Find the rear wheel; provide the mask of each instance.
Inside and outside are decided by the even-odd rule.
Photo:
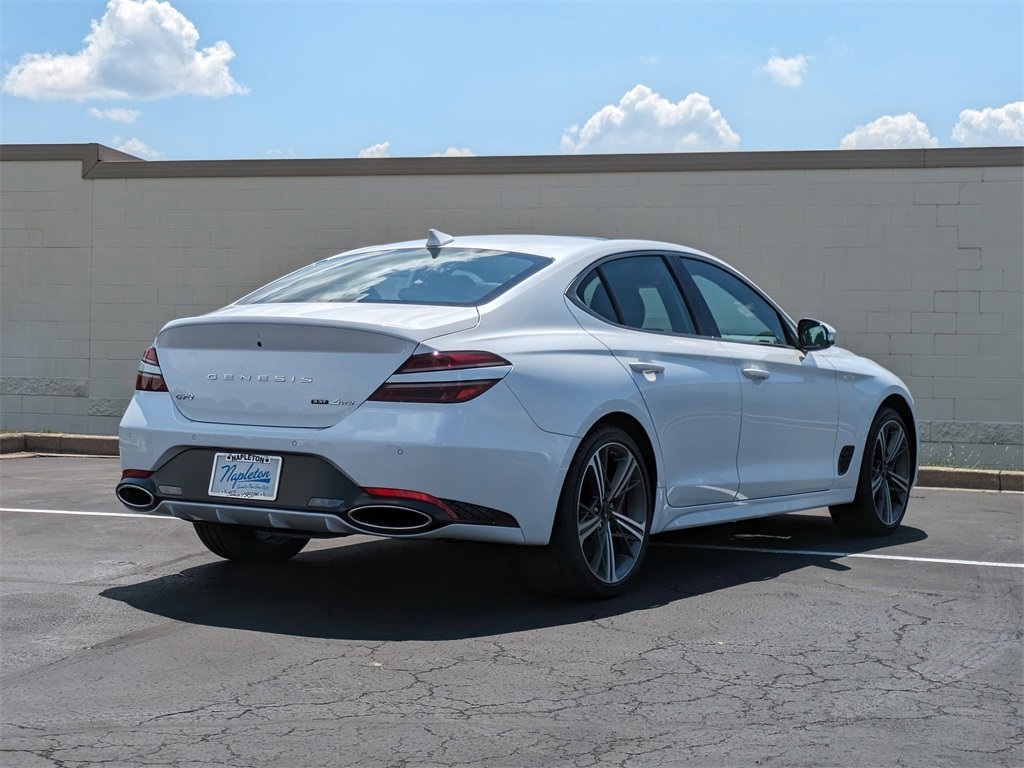
[[[226,559],[238,562],[254,564],[269,564],[283,562],[298,554],[309,542],[309,538],[286,536],[235,525],[203,522],[194,522],[194,528],[201,541],[212,553]]]
[[[835,523],[843,532],[853,535],[880,536],[890,534],[900,525],[908,505],[913,477],[913,463],[907,428],[901,416],[893,409],[884,406],[877,414],[868,435],[863,456],[855,499],[851,504],[830,506],[830,513]]]
[[[647,466],[637,445],[627,433],[615,427],[601,427],[583,441],[567,473],[556,514],[550,544],[529,552],[530,575],[537,586],[546,591],[584,598],[605,598],[621,594],[640,568],[649,542],[652,513],[652,495]]]

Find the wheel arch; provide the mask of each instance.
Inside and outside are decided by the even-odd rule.
[[[919,450],[918,445],[918,430],[914,412],[907,400],[899,394],[894,393],[885,398],[880,405],[878,410],[884,407],[889,407],[896,411],[903,420],[907,430],[911,452],[912,462],[915,472],[915,481],[917,471]]]
[[[632,579],[642,563],[653,529],[656,500],[657,455],[649,433],[636,417],[621,411],[612,411],[602,415],[593,422],[582,437],[563,483],[563,487],[557,511],[552,520],[552,531],[546,546],[534,547],[528,554],[526,576],[541,590],[574,597],[601,599],[620,594],[626,582]],[[632,559],[625,574],[617,581],[606,581],[598,572],[598,567],[608,575],[618,578],[620,552],[616,555],[611,532],[604,535],[605,545],[595,545],[606,554],[599,554],[595,564],[581,536],[580,519],[582,484],[591,464],[582,464],[582,458],[589,457],[591,463],[596,452],[606,445],[613,444],[632,453],[632,447],[623,446],[621,432],[629,437],[647,468],[647,479],[651,486],[648,495],[650,507],[646,512],[642,539],[635,532],[631,538],[640,544],[627,545],[629,555]],[[596,508],[590,507],[597,525],[584,535],[589,542],[600,526],[610,531],[609,516],[603,524]],[[612,562],[611,573],[600,566]]]
[[[603,426],[613,426],[623,430],[634,440],[640,450],[646,465],[651,485],[651,498],[653,503],[657,496],[659,470],[656,452],[652,441],[643,425],[634,417],[624,412],[616,411],[603,416],[586,432],[587,436]]]

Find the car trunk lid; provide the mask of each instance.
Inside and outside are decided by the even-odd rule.
[[[186,418],[201,422],[258,426],[324,428],[337,423],[363,403],[410,356],[421,341],[476,326],[479,317],[475,307],[460,307],[354,303],[350,304],[277,304],[232,306],[208,315],[171,322],[159,335],[156,343],[162,372],[175,405]]]

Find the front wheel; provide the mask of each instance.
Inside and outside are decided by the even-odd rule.
[[[229,560],[251,564],[269,564],[283,562],[298,554],[309,541],[309,537],[296,537],[277,534],[236,525],[202,522],[193,522],[194,528],[201,541],[212,553]]]
[[[837,526],[845,533],[852,535],[881,536],[890,534],[900,525],[908,505],[914,472],[912,455],[906,426],[901,416],[893,409],[884,406],[877,414],[869,431],[861,464],[856,495],[852,503],[830,507],[830,513]]]
[[[647,465],[634,440],[623,430],[611,426],[600,428],[584,439],[566,475],[549,544],[530,553],[528,565],[532,579],[543,590],[583,598],[606,598],[620,594],[639,570],[648,546],[652,519],[652,492]]]

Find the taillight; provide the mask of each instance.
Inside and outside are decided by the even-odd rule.
[[[431,403],[459,403],[468,401],[484,393],[500,380],[498,378],[465,382],[393,383],[386,383],[376,390],[368,399],[372,401]]]
[[[462,403],[481,395],[500,381],[501,377],[474,379],[455,378],[447,380],[421,380],[414,376],[402,381],[391,380],[380,386],[368,399],[372,401],[430,403]],[[480,351],[462,351],[446,352],[436,351],[411,356],[393,375],[436,373],[511,366],[509,361],[493,353]]]
[[[137,374],[135,386],[136,391],[168,392],[160,367],[159,361],[155,347],[150,346],[145,351],[140,362]]]
[[[507,360],[490,352],[474,351],[465,351],[445,352],[436,351],[411,356],[395,373],[399,374],[432,371],[470,369],[475,368],[511,365]]]

